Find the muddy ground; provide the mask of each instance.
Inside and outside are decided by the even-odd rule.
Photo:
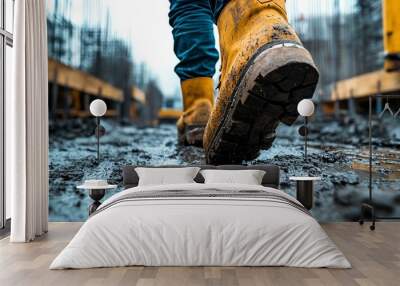
[[[50,184],[49,208],[51,221],[84,221],[87,217],[87,208],[90,202],[87,193],[76,188],[84,179],[107,179],[110,183],[119,185],[117,192],[122,190],[121,167],[128,164],[142,165],[189,164],[201,163],[205,160],[202,148],[177,146],[175,125],[163,124],[157,127],[138,127],[132,124],[123,124],[110,120],[103,122],[107,132],[101,140],[101,164],[96,163],[96,142],[93,132],[95,123],[93,119],[85,120],[53,121],[50,126],[50,148],[49,152]],[[322,177],[322,181],[315,185],[315,205],[311,212],[317,219],[324,222],[333,221],[358,220],[360,212],[360,204],[368,199],[368,135],[366,118],[350,119],[344,116],[340,119],[316,118],[310,125],[310,135],[309,162],[303,160],[303,139],[296,133],[300,123],[291,127],[281,126],[278,131],[278,138],[270,150],[262,152],[259,158],[249,164],[272,163],[281,167],[281,189],[293,195],[295,194],[295,183],[289,181],[289,176],[313,175]],[[399,120],[388,119],[374,122],[374,160],[376,164],[374,168],[373,195],[379,216],[400,216],[400,127]]]

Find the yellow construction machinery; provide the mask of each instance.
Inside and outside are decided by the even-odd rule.
[[[384,38],[385,60],[385,70],[390,71],[400,70],[400,19],[399,15],[400,11],[400,0],[383,0],[383,24]]]
[[[384,64],[384,68],[380,70],[337,82],[331,93],[330,101],[339,101],[349,99],[367,97],[370,95],[400,92],[400,19],[399,15],[400,11],[400,0],[382,0],[383,26],[383,36],[385,59]]]
[[[49,94],[49,110],[51,118],[58,117],[66,118],[71,117],[87,117],[91,116],[89,110],[90,101],[96,98],[102,98],[108,105],[106,116],[118,116],[118,107],[123,101],[123,91],[107,82],[90,74],[64,64],[54,59],[48,58],[48,76],[51,86]]]

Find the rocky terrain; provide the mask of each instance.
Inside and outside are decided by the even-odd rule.
[[[123,124],[109,120],[102,123],[107,130],[105,136],[101,138],[101,162],[97,165],[96,156],[96,140],[93,133],[95,127],[93,118],[85,121],[79,120],[52,122],[50,126],[50,148],[49,152],[50,186],[49,206],[50,210],[50,221],[84,221],[87,217],[87,208],[90,202],[86,191],[75,189],[84,179],[105,178],[111,183],[120,185],[116,192],[121,191],[121,167],[128,164],[142,165],[185,164],[200,163],[204,161],[204,154],[201,148],[178,146],[176,140],[176,130],[174,125],[165,124],[158,127],[138,127],[131,124]],[[259,158],[250,164],[272,163],[281,167],[281,189],[293,195],[295,194],[295,183],[289,181],[289,176],[313,175],[322,177],[322,181],[315,185],[315,205],[312,212],[319,221],[357,220],[360,213],[360,204],[368,199],[368,139],[367,120],[363,118],[351,119],[344,117],[340,119],[324,118],[315,118],[310,125],[309,159],[305,162],[303,156],[303,139],[296,133],[300,124],[290,127],[282,126],[278,131],[278,138],[270,150],[262,152]],[[379,216],[400,216],[400,123],[391,120],[383,122],[374,122],[373,128],[374,142],[374,165],[373,195]]]

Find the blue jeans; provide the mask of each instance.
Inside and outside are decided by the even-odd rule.
[[[198,77],[212,77],[215,72],[215,66],[219,56],[217,49],[215,47],[215,40],[213,32],[213,23],[216,22],[219,15],[224,6],[229,0],[170,0],[169,23],[173,29],[174,47],[174,52],[180,61],[175,68],[176,73],[182,81],[188,79]]]

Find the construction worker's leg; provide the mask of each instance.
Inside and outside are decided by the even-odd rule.
[[[213,31],[213,14],[208,0],[170,0],[169,22],[173,29],[172,31],[174,40],[174,51],[180,61],[174,70],[182,81],[198,77],[212,77],[215,72],[215,65],[218,59],[218,52],[215,47],[215,41]]]
[[[208,0],[170,0],[169,22],[173,29],[172,31],[174,39],[174,51],[179,60],[179,64],[175,67],[175,71],[181,81],[181,85],[184,111],[183,116],[179,119],[177,124],[178,130],[178,138],[181,143],[197,145],[201,146],[205,126],[207,122],[212,108],[214,91],[212,77],[215,72],[215,66],[219,56],[215,46],[215,41],[213,31],[213,14]]]
[[[209,0],[211,8],[212,8],[215,24],[216,22],[217,24],[217,20],[220,13],[224,7],[230,0]]]
[[[215,164],[238,163],[254,159],[258,156],[260,150],[270,148],[276,136],[276,129],[279,123],[292,124],[298,116],[297,105],[300,100],[312,97],[318,81],[318,72],[310,54],[302,45],[293,28],[289,25],[285,5],[285,0],[215,0],[211,4],[215,13],[219,34],[222,66],[218,97],[205,130],[203,141],[207,162]]]

